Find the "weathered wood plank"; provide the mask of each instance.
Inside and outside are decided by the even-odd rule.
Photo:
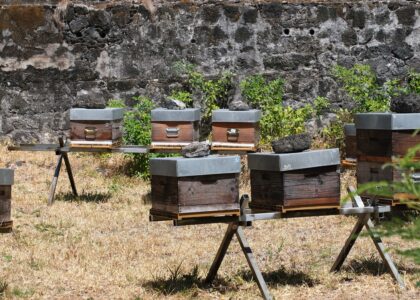
[[[413,136],[413,131],[395,131],[393,132],[392,133],[392,141],[393,155],[396,156],[403,156],[407,153],[408,149],[420,144],[420,134],[414,135]],[[418,151],[414,159],[420,159],[420,154]]]
[[[11,196],[12,190],[11,186],[0,186],[0,228],[2,223],[11,221]]]
[[[406,154],[408,149],[420,143],[420,135],[413,135],[414,131],[412,130],[397,131],[385,130],[369,130],[357,129],[357,144],[358,150],[357,152],[359,161],[371,157],[382,157],[403,156]],[[419,155],[415,158],[420,158],[420,153]]]
[[[181,178],[152,175],[152,209],[158,211],[165,212],[177,218],[179,218],[186,214],[198,214],[205,213],[218,214],[222,214],[227,211],[231,214],[233,212],[239,212],[239,179],[237,174],[221,174],[217,175],[181,177]]]
[[[358,156],[373,156],[392,157],[392,131],[388,130],[371,130],[357,129],[356,138],[357,136],[357,152]]]
[[[70,121],[70,139],[73,141],[81,140],[94,141],[117,141],[122,138],[122,134],[121,127],[122,129],[121,121],[116,122],[114,121],[111,122],[107,121]]]
[[[198,141],[199,137],[199,126],[198,122],[169,122],[152,122],[152,142],[189,142]],[[170,131],[174,129],[177,133],[175,134],[171,134]]]
[[[179,204],[184,206],[193,205],[199,205],[211,203],[214,204],[220,204],[239,203],[239,180],[237,175],[231,174],[223,174],[219,175],[202,176],[186,177],[178,178],[178,188]]]
[[[315,168],[286,172],[278,172],[251,170],[251,189],[252,201],[249,207],[256,208],[265,208],[278,209],[290,207],[332,206],[338,206],[340,202],[340,178],[336,166],[331,166],[327,167]]]
[[[355,136],[345,136],[345,157],[348,158],[356,158],[357,156],[357,137]]]
[[[257,145],[259,142],[259,123],[238,123],[220,122],[212,123],[212,142],[233,143],[251,143]],[[238,129],[238,134],[237,138],[229,138],[227,133],[228,129]]]

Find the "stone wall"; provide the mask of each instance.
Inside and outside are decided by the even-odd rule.
[[[409,68],[420,71],[420,3],[415,1],[283,1],[284,3],[273,1],[156,1],[157,12],[153,15],[138,1],[17,1],[7,0],[0,7],[0,136],[8,136],[18,141],[51,141],[58,133],[68,129],[68,111],[72,106],[101,107],[111,98],[125,99],[129,103],[133,95],[147,95],[158,101],[167,93],[170,85],[180,80],[171,67],[175,61],[186,60],[195,64],[208,76],[213,76],[224,70],[231,70],[241,78],[254,72],[271,76],[281,75],[286,81],[286,102],[296,104],[312,101],[317,95],[326,96],[337,106],[346,106],[346,101],[330,74],[331,66],[338,63],[349,67],[358,62],[370,64],[382,80],[402,76]]]

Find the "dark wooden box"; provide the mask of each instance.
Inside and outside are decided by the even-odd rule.
[[[338,208],[340,205],[340,178],[339,169],[340,159],[338,149],[330,149],[328,150],[318,150],[298,153],[282,154],[267,154],[265,153],[248,155],[248,161],[251,172],[251,190],[252,200],[250,204],[251,208],[281,211],[321,209]]]
[[[11,231],[13,223],[11,217],[11,208],[12,188],[14,176],[14,171],[10,169],[0,169],[0,233],[6,233]]]
[[[151,114],[152,128],[152,149],[179,149],[192,142],[199,140],[199,130],[200,112],[199,108],[179,110],[172,110],[160,108],[152,110]]]
[[[119,108],[93,109],[87,109],[77,108],[70,110],[70,145],[76,147],[111,147],[120,144],[122,139],[122,126],[123,110]]]
[[[357,179],[358,187],[364,186],[363,184],[375,182],[386,181],[388,182],[399,181],[402,179],[401,171],[390,166],[383,167],[384,164],[380,162],[371,162],[363,161],[357,163]],[[371,192],[365,192],[361,195],[363,199],[367,199],[376,200],[379,202],[391,205],[397,205],[401,204],[400,200],[403,199],[407,200],[413,197],[407,194],[401,193],[397,191],[392,195],[379,195],[380,193]],[[418,177],[420,174],[420,170],[416,170],[414,177]]]
[[[261,113],[259,110],[239,111],[230,111],[226,109],[214,110],[212,116],[212,150],[235,150],[256,151],[259,142],[260,136],[259,121],[261,117]]]
[[[405,155],[408,149],[415,146],[420,143],[420,134],[413,135],[417,128],[420,128],[420,113],[411,113],[407,114],[393,113],[364,113],[356,115],[355,121],[357,132],[357,151],[358,155],[357,159],[358,163],[356,173],[358,186],[367,183],[382,181],[382,180],[391,182],[400,180],[401,176],[400,172],[390,167],[383,169],[382,165],[393,161],[393,157],[400,157]],[[391,197],[380,196],[372,193],[363,193],[362,198],[367,199],[374,199],[387,204],[396,205],[400,204],[399,199],[410,197],[410,195],[396,193]],[[413,159],[420,160],[420,154]]]
[[[407,114],[387,113],[363,113],[356,114],[357,144],[358,161],[369,161],[386,162],[391,161],[392,156],[404,156],[408,149],[420,143],[420,134],[413,135],[416,129],[420,128],[420,113]]]
[[[400,130],[396,131],[388,130],[372,130],[358,129],[357,134],[358,156],[360,161],[375,161],[384,162],[391,161],[392,156],[404,156],[409,148],[413,147],[420,143],[420,135],[413,135],[414,130]],[[420,154],[415,158],[420,159]]]
[[[344,128],[345,144],[345,159],[354,160],[357,158],[357,145],[356,128],[354,124],[345,124]]]
[[[171,158],[158,158],[150,160],[152,196],[152,204],[151,215],[167,217],[173,219],[179,219],[195,217],[200,217],[220,215],[239,215],[239,184],[240,162],[239,156],[222,157],[216,156],[207,156],[209,157],[187,159],[179,157]]]

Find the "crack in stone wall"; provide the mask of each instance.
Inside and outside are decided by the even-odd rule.
[[[156,1],[157,12],[153,17],[140,1],[74,1],[70,4],[57,1],[24,1],[26,5],[7,0],[0,8],[0,134],[22,142],[54,140],[59,132],[68,131],[68,110],[72,107],[103,107],[108,99],[119,98],[129,101],[133,95],[146,95],[159,102],[169,91],[169,87],[182,81],[170,67],[179,60],[186,60],[197,65],[207,76],[215,76],[222,70],[230,70],[240,77],[255,73],[261,73],[271,77],[279,75],[286,79],[285,100],[288,104],[299,105],[310,102],[318,95],[328,97],[335,106],[347,106],[346,98],[329,72],[331,66],[338,63],[349,67],[356,63],[370,64],[382,80],[403,76],[410,69],[420,71],[420,3],[412,1],[348,1],[344,3],[340,1],[288,1],[284,3],[273,1]]]

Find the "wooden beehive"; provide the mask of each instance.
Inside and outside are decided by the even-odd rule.
[[[236,111],[232,111],[225,109],[220,109],[212,112],[212,142],[211,149],[216,151],[220,150],[225,151],[233,150],[252,151],[256,151],[260,137],[259,122],[261,118],[261,110]]]
[[[151,149],[174,149],[178,150],[190,143],[199,140],[199,132],[200,110],[199,108],[189,108],[181,110],[175,110],[161,108],[153,109],[151,113],[152,131],[152,140]]]
[[[392,113],[364,113],[356,115],[357,145],[357,181],[359,186],[368,182],[383,181],[395,181],[401,178],[399,171],[391,168],[382,169],[382,165],[393,161],[395,157],[400,157],[405,155],[408,149],[420,143],[420,135],[414,135],[415,130],[420,128],[420,113],[410,113],[406,114]],[[387,198],[383,196],[378,197],[371,192],[362,194],[363,199],[371,198],[375,198],[387,204],[396,205],[400,204],[397,199],[411,197],[408,195],[403,195],[397,192],[396,194]],[[420,154],[416,154],[415,160],[420,160]]]
[[[75,147],[109,148],[111,148],[120,144],[122,139],[122,129],[123,109],[119,108],[91,109],[79,108],[70,109],[70,146]]]
[[[239,156],[210,156],[199,158],[187,158],[179,157],[150,159],[150,164],[152,195],[152,204],[151,215],[160,216],[164,216],[173,219],[179,219],[204,216],[235,215],[239,215],[239,186],[240,160]]]
[[[14,171],[11,169],[0,169],[0,233],[12,232],[13,222],[11,218],[11,205],[12,187],[14,179]]]
[[[267,153],[248,154],[248,165],[251,172],[251,190],[252,200],[250,206],[252,208],[282,211],[322,209],[338,208],[340,205],[340,176],[339,172],[340,158],[338,149],[330,149],[326,150],[317,150],[304,152],[279,154]]]
[[[356,128],[354,124],[345,124],[344,126],[345,146],[345,159],[350,161],[354,160],[354,162],[357,158],[357,143],[356,132]]]

